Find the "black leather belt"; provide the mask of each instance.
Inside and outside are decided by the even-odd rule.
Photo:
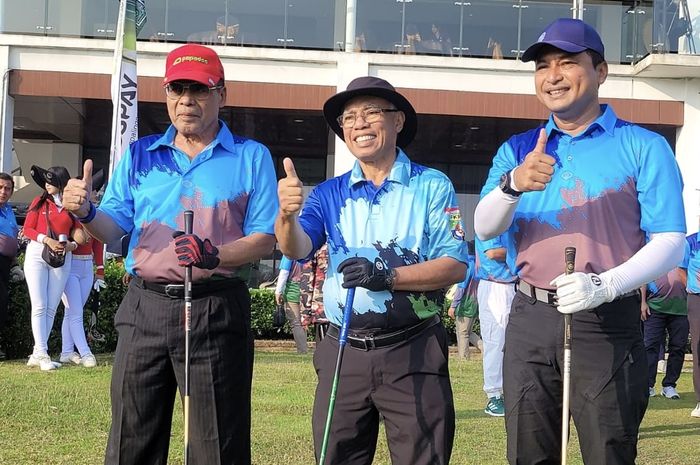
[[[436,315],[413,326],[401,330],[389,332],[384,332],[381,330],[348,330],[347,343],[352,347],[366,351],[378,348],[390,346],[404,341],[418,334],[427,329],[440,323],[440,317]],[[326,334],[332,338],[337,340],[341,329],[336,325],[330,324]]]
[[[225,289],[229,289],[233,287],[242,285],[243,281],[238,278],[229,278],[225,279],[210,280],[192,283],[192,298],[202,297]],[[173,284],[159,283],[146,281],[139,277],[134,277],[132,281],[139,287],[162,295],[174,299],[184,299],[184,283]]]
[[[526,282],[521,280],[516,285],[516,289],[527,296],[547,304],[555,306],[557,305],[556,296],[556,292],[551,291],[533,286]],[[639,290],[634,290],[621,295],[613,300],[618,300],[634,296],[639,294]]]

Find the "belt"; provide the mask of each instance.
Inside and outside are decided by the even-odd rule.
[[[401,330],[389,332],[384,332],[381,330],[360,330],[356,331],[348,330],[347,343],[351,346],[355,348],[367,351],[378,348],[391,346],[409,339],[427,329],[440,323],[440,317],[436,315],[413,326]],[[326,334],[332,338],[337,340],[341,329],[336,325],[330,324]]]
[[[557,305],[557,300],[556,293],[545,289],[538,288],[524,281],[520,280],[516,285],[516,289],[527,296],[547,304],[555,306]],[[639,290],[633,290],[617,297],[613,300],[618,300],[634,296],[639,294]]]
[[[193,298],[206,296],[222,290],[231,288],[237,286],[242,285],[243,281],[239,278],[230,278],[224,279],[210,280],[192,283],[192,296]],[[146,281],[139,277],[135,277],[132,281],[139,287],[162,295],[174,299],[184,299],[184,283],[173,284],[159,283]]]

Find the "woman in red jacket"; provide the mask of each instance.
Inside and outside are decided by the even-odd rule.
[[[45,191],[31,202],[25,221],[23,231],[25,236],[30,240],[26,250],[24,266],[25,276],[31,300],[31,322],[34,341],[34,350],[28,361],[27,366],[38,366],[43,371],[53,370],[60,367],[59,363],[52,362],[48,354],[48,339],[54,320],[56,310],[67,281],[71,265],[72,252],[79,246],[73,239],[77,222],[68,211],[62,208],[62,192],[70,177],[66,168],[61,166],[45,169],[32,165],[31,172],[32,177]],[[41,256],[45,245],[57,253],[65,255],[65,265],[55,268],[49,266]],[[85,242],[85,234],[81,231],[75,236],[81,242]]]

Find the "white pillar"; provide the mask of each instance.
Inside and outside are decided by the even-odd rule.
[[[676,143],[676,157],[683,176],[684,186],[683,194],[688,234],[698,232],[700,216],[700,175],[700,157],[698,157],[698,141],[697,136],[700,125],[700,96],[697,91],[700,86],[700,79],[687,79],[686,84],[686,91],[683,98],[684,104],[684,125],[678,131]]]
[[[353,52],[355,43],[356,27],[356,14],[357,0],[347,0],[346,13],[345,49],[345,51],[349,52]]]
[[[9,93],[9,79],[10,71],[9,54],[10,50],[8,46],[0,47],[0,171],[10,173],[13,167],[13,151],[12,149],[13,143],[14,98]]]

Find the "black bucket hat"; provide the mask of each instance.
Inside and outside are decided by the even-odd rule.
[[[99,169],[94,175],[93,173],[92,182],[92,190],[95,191],[99,192],[102,187],[104,186],[105,182],[105,174],[103,169]]]
[[[32,165],[30,172],[32,179],[43,189],[45,189],[45,184],[49,184],[63,190],[66,186],[70,178],[68,170],[62,166],[58,166],[52,167],[47,170],[35,165]]]
[[[352,99],[359,96],[374,96],[382,98],[394,104],[396,108],[404,113],[405,117],[403,128],[397,137],[397,146],[404,148],[414,140],[417,129],[417,116],[415,110],[411,104],[404,96],[397,92],[391,84],[380,78],[367,76],[357,78],[349,83],[346,90],[331,97],[324,103],[323,112],[327,123],[340,138],[344,140],[343,130],[338,123],[337,118],[342,112],[347,102]]]

